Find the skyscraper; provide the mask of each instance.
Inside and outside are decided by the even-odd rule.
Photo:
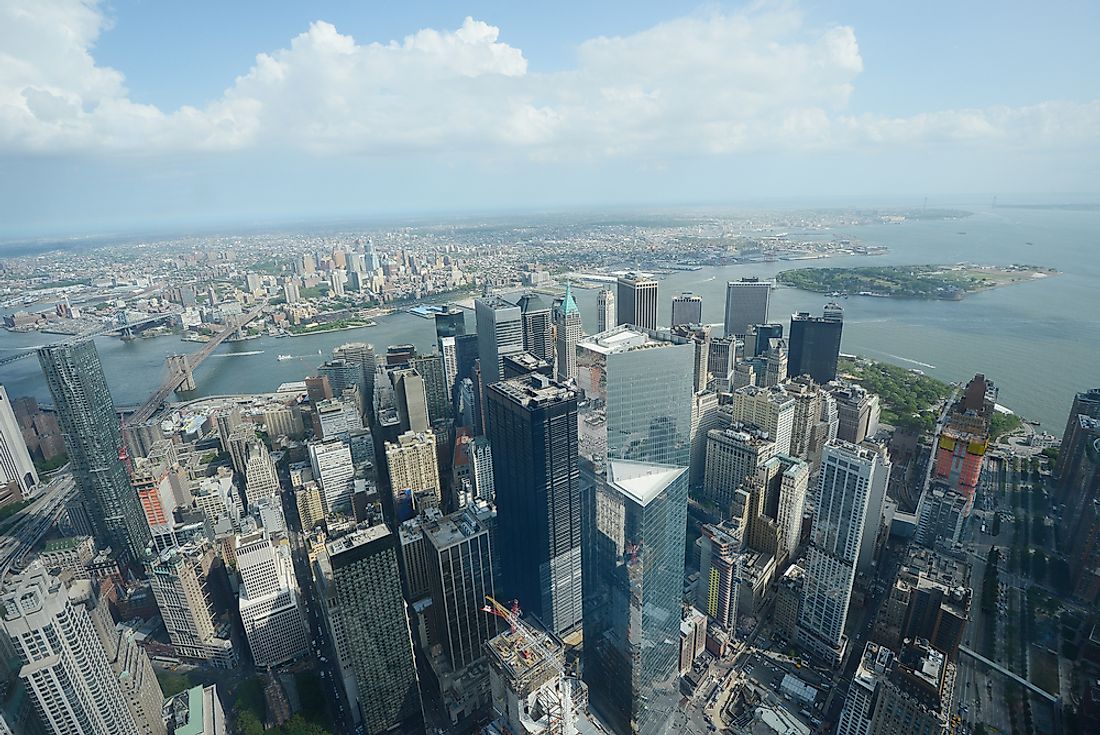
[[[792,314],[788,339],[788,374],[792,376],[807,374],[820,384],[824,384],[836,378],[843,326],[843,311],[837,304],[827,304],[823,317],[814,317],[806,312]]]
[[[679,651],[688,477],[686,468],[622,460],[610,460],[605,477],[588,493],[585,506],[584,674],[590,688],[590,705],[614,726],[615,732],[648,735],[674,732],[675,720],[671,715],[679,700]]]
[[[435,312],[434,319],[437,342],[443,338],[448,337],[452,338],[458,336],[466,334],[465,319],[465,313],[463,310],[448,306],[443,310]]]
[[[138,735],[141,731],[128,708],[122,691],[85,607],[72,602],[63,583],[36,561],[20,574],[13,575],[8,581],[1,596],[2,628],[22,666],[19,671],[42,725],[53,735]]]
[[[538,358],[554,363],[554,345],[552,336],[551,306],[537,293],[531,292],[522,295],[517,302],[522,318],[523,349]]]
[[[302,604],[288,546],[277,549],[266,532],[261,531],[236,536],[234,557],[241,580],[238,604],[242,623],[255,666],[263,668],[292,661],[309,652],[309,638]]]
[[[30,499],[35,493],[40,481],[6,391],[0,384],[0,486],[13,481],[18,482],[23,499]]]
[[[169,548],[147,563],[147,572],[151,588],[175,654],[184,659],[205,662],[221,668],[234,668],[238,660],[230,640],[221,636],[215,617],[213,604],[207,586],[208,575],[215,557],[214,550],[207,545]]]
[[[576,352],[576,344],[583,335],[583,324],[580,312],[572,295],[571,284],[567,284],[566,292],[557,316],[556,331],[556,340],[557,344],[556,355],[556,376],[559,381],[565,381],[576,378],[577,373]]]
[[[273,497],[278,495],[280,486],[277,471],[270,453],[261,441],[257,440],[249,444],[247,450],[247,458],[245,466],[245,505],[248,510],[263,497]]]
[[[503,355],[524,350],[523,322],[520,308],[502,299],[494,297],[478,298],[475,302],[477,326],[478,355],[481,363],[482,379],[482,389],[500,380],[502,376],[502,359]]]
[[[433,639],[442,645],[453,672],[459,672],[483,658],[485,643],[497,633],[496,618],[482,611],[487,598],[495,596],[489,530],[477,520],[476,513],[463,510],[441,518],[425,520],[419,529],[425,542],[428,587],[432,600],[430,611]]]
[[[324,621],[334,643],[341,680],[350,703],[354,719],[367,735],[376,735],[401,726],[413,727],[422,719],[419,686],[397,558],[397,539],[384,524],[379,523],[344,536],[328,544],[324,553],[318,555],[315,568]]]
[[[685,292],[672,298],[671,326],[702,324],[702,298],[689,292]]]
[[[314,477],[321,486],[322,504],[325,513],[350,510],[351,498],[354,488],[354,467],[349,446],[339,439],[320,442],[313,442],[308,445],[312,471]]]
[[[847,645],[844,629],[867,523],[871,497],[877,486],[885,486],[889,465],[883,454],[871,448],[834,440],[825,447],[817,494],[817,503],[806,560],[806,577],[799,620],[799,642],[824,660],[840,662]]]
[[[400,505],[400,500],[406,497],[413,502],[416,507],[438,507],[441,502],[441,486],[436,451],[436,437],[430,432],[424,433],[406,432],[398,437],[397,442],[385,443],[385,455],[392,492]]]
[[[575,628],[582,618],[582,607],[577,400],[576,392],[537,373],[489,386],[489,428],[501,548],[507,552],[502,558],[502,587],[508,598],[518,599],[524,611],[536,616],[548,629],[560,635]]]
[[[119,422],[94,343],[89,340],[73,344],[61,344],[39,348],[38,354],[56,409],[57,418],[63,433],[74,477],[89,510],[94,533],[98,541],[135,560],[143,558],[151,537],[138,498],[130,484],[126,468],[121,458],[123,446]]]
[[[750,325],[766,324],[768,320],[768,309],[772,282],[753,277],[727,283],[726,301],[724,327],[726,336],[746,334]]]
[[[656,329],[658,317],[658,282],[654,279],[631,272],[619,277],[617,281],[616,320],[619,325],[629,324],[646,329]]]
[[[690,457],[691,396],[693,391],[694,346],[690,341],[666,331],[642,330],[624,324],[606,332],[584,338],[578,342],[578,385],[591,405],[589,410],[597,413],[592,422],[582,422],[581,453],[687,467]]]
[[[606,286],[600,290],[597,295],[597,332],[604,332],[618,325],[615,292]]]

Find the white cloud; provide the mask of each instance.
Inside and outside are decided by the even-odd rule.
[[[666,22],[630,36],[592,38],[579,46],[575,68],[555,73],[532,73],[522,51],[501,40],[497,27],[469,18],[456,31],[420,30],[397,43],[362,43],[320,20],[281,49],[257,55],[254,65],[212,103],[169,111],[131,101],[121,72],[96,65],[91,49],[108,24],[97,0],[0,0],[0,152],[162,152],[286,148],[329,154],[395,155],[405,151],[457,152],[482,156],[523,154],[537,159],[631,157],[659,160],[676,156],[760,151],[827,150],[886,145],[1069,146],[1100,139],[1100,103],[1045,102],[1028,107],[941,111],[900,118],[848,112],[849,100],[864,63],[852,27],[811,28],[791,5],[732,13],[707,12]]]

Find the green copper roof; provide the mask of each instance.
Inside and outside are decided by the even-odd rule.
[[[567,282],[563,305],[563,310],[565,314],[575,313],[579,311],[571,291],[571,282]]]
[[[204,731],[203,704],[203,686],[195,686],[187,691],[189,716],[187,723],[177,728],[174,735],[198,735]]]

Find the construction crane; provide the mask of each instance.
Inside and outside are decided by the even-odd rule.
[[[516,599],[508,607],[490,596],[486,596],[487,603],[481,610],[506,621],[510,628],[510,635],[518,639],[523,647],[520,654],[528,665],[533,667],[538,664],[546,664],[551,672],[550,681],[537,689],[540,704],[547,715],[547,728],[544,735],[577,735],[576,718],[571,689],[572,684],[568,681],[562,660],[556,651],[549,650],[542,642],[543,634],[521,619],[521,609]]]

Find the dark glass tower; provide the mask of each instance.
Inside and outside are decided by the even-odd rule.
[[[116,552],[135,560],[143,558],[150,539],[150,532],[137,496],[130,483],[127,470],[120,456],[123,446],[119,422],[96,348],[90,340],[74,344],[63,344],[40,348],[38,354],[56,409],[56,413],[64,438],[74,477],[90,513],[94,533],[99,543],[110,545]]]
[[[456,337],[466,334],[465,319],[465,312],[460,309],[455,309],[449,308],[445,311],[435,312],[434,319],[437,338],[437,342],[444,337]]]
[[[575,629],[582,617],[577,398],[575,391],[536,373],[490,385],[488,392],[489,433],[492,449],[498,525],[502,556],[502,586],[506,599],[518,599],[523,610],[536,616],[548,629],[559,634]]]
[[[840,350],[843,325],[841,308],[831,304],[826,306],[824,317],[815,317],[805,312],[792,314],[788,339],[788,375],[793,376],[808,374],[820,385],[835,379]]]

